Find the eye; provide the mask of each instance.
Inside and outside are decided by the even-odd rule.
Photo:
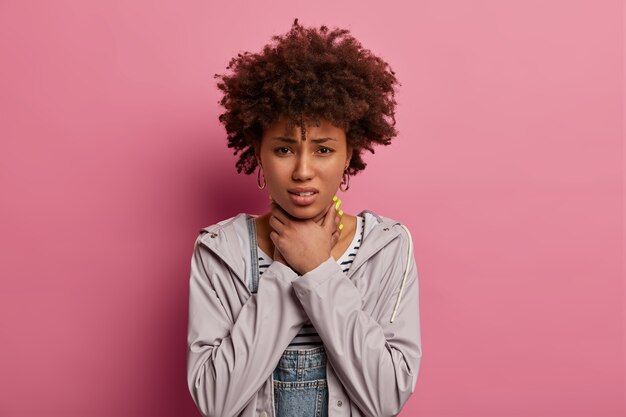
[[[281,152],[282,150],[286,150],[289,151],[289,148],[287,147],[278,147],[280,148],[276,148],[275,151],[277,154],[282,155],[286,154],[285,152]]]
[[[324,150],[328,152],[321,152],[324,154],[328,154],[333,152],[335,151],[331,148],[326,147],[322,147],[321,146],[320,151]]]

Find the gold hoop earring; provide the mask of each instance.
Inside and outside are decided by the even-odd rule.
[[[350,176],[347,171],[347,169],[346,169],[342,177],[342,182],[341,182],[339,187],[341,191],[345,192],[346,191],[349,189],[349,184]],[[347,185],[345,189],[341,186],[345,184],[346,185]]]
[[[266,185],[264,174],[263,175],[263,184],[261,187],[260,179],[261,175],[262,167],[263,166],[259,165],[258,176],[257,180],[257,184],[259,189],[264,189]]]

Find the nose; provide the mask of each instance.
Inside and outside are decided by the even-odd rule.
[[[299,181],[303,182],[311,179],[314,175],[314,166],[313,168],[311,157],[306,150],[302,152],[301,151],[296,161],[296,164],[293,171],[292,177],[295,181]]]

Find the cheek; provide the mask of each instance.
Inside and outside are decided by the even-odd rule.
[[[334,179],[338,179],[338,181],[340,181],[344,171],[344,166],[343,164],[341,165],[337,165],[332,167],[334,168],[327,170],[328,176],[333,178]]]
[[[285,166],[277,165],[272,165],[266,170],[267,174],[266,173],[266,178],[268,182],[275,183],[279,184],[289,179],[290,175],[290,171]]]
[[[279,166],[273,165],[266,170],[265,171],[265,177],[269,192],[274,195],[278,197],[287,186],[290,181],[290,176],[289,171]]]

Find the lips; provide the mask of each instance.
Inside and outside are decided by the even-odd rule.
[[[297,194],[309,192],[317,193],[319,192],[316,188],[310,187],[298,187],[294,188],[288,189],[288,192],[293,194]]]
[[[310,191],[294,192],[289,191],[290,194],[298,195],[302,194],[301,193],[306,195],[310,193],[310,195],[316,194],[318,192]]]
[[[317,195],[319,194],[319,190],[313,187],[295,187],[287,190],[290,195],[291,201],[296,205],[301,206],[305,206],[309,205],[313,203],[317,200]],[[300,193],[308,193],[301,196]]]

